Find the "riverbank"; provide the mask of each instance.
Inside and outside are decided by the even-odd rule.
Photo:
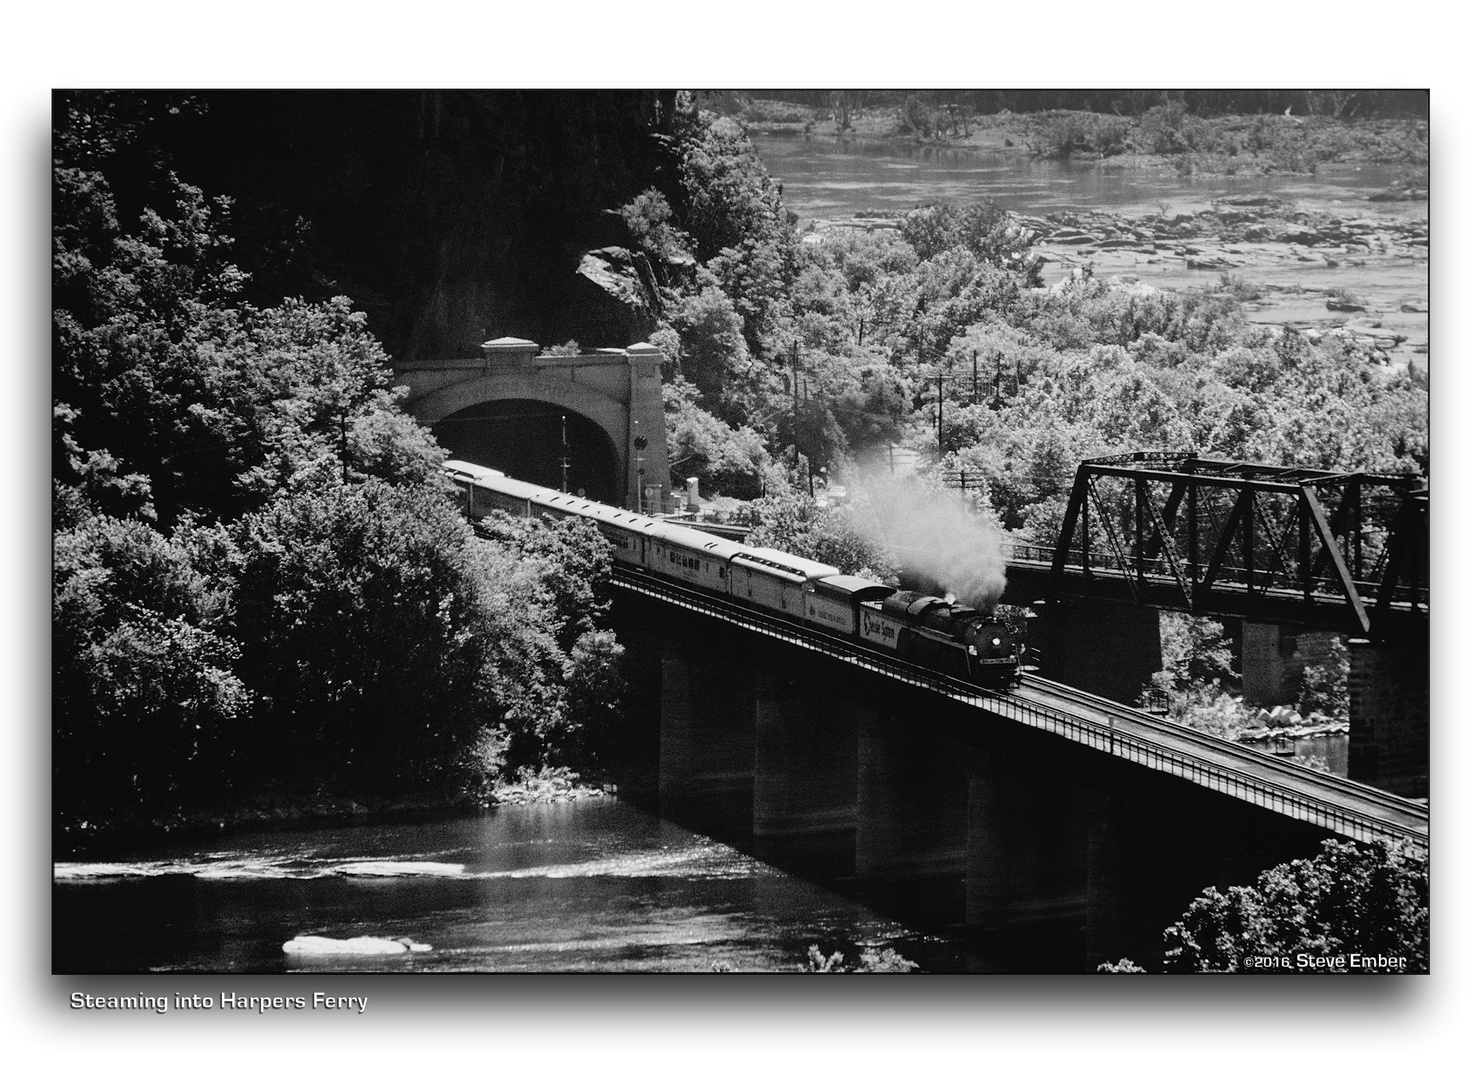
[[[524,806],[613,796],[615,788],[585,783],[572,769],[545,767],[539,770],[521,769],[513,776],[495,781],[480,798],[455,792],[378,799],[370,797],[323,794],[257,796],[231,804],[180,808],[162,812],[117,811],[104,820],[80,820],[58,823],[53,828],[53,857],[70,857],[160,841],[225,836],[248,832],[307,829],[350,825],[389,824],[480,813],[499,806]]]
[[[82,819],[53,825],[53,857],[76,856],[165,840],[226,836],[240,833],[389,822],[480,811],[482,804],[464,796],[428,796],[379,800],[322,794],[307,796],[260,796],[225,805],[177,808],[158,812],[118,810],[102,820]]]
[[[1341,216],[1270,196],[1242,196],[1216,200],[1207,208],[1188,213],[1131,216],[1112,212],[1061,212],[1021,221],[1037,241],[1037,252],[1048,264],[1044,277],[1049,283],[1085,269],[1162,289],[1206,288],[1230,292],[1242,301],[1250,322],[1289,327],[1314,335],[1346,330],[1376,347],[1390,366],[1410,364],[1426,370],[1429,350],[1427,284],[1429,225],[1426,217]]]
[[[1182,174],[1251,175],[1294,175],[1315,173],[1320,165],[1395,165],[1403,171],[1385,197],[1394,200],[1426,200],[1429,162],[1429,124],[1421,118],[1337,119],[1329,116],[1247,115],[1194,116],[1173,102],[1130,117],[1067,109],[1033,113],[972,114],[966,109],[934,102],[930,95],[913,95],[899,105],[842,111],[741,95],[717,96],[711,104],[742,122],[752,134],[796,136],[854,142],[910,140],[919,144],[1026,154],[1041,157],[1107,161],[1129,168],[1169,167]]]

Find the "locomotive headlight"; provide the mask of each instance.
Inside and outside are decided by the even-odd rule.
[[[996,637],[991,640],[992,647],[993,646],[999,647],[1001,643],[1000,637]]]

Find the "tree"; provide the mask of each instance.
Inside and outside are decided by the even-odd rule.
[[[1232,972],[1252,969],[1251,958],[1286,958],[1293,971],[1392,970],[1350,968],[1349,955],[1397,960],[1406,974],[1429,971],[1429,887],[1427,858],[1383,843],[1365,845],[1326,839],[1320,856],[1284,863],[1260,874],[1255,886],[1234,886],[1224,893],[1208,888],[1166,932],[1165,970],[1177,972]],[[1343,965],[1298,967],[1298,956],[1344,961]]]
[[[257,774],[289,782],[324,782],[339,790],[385,795],[428,790],[447,783],[447,769],[484,728],[501,719],[513,729],[561,713],[560,688],[564,663],[554,602],[540,580],[540,560],[525,562],[503,546],[475,541],[449,499],[433,487],[399,487],[376,480],[345,484],[327,468],[315,486],[279,494],[267,506],[243,519],[237,530],[240,555],[235,575],[242,676],[259,693]]]
[[[726,248],[738,249],[746,242],[777,243],[789,234],[789,225],[777,186],[759,158],[742,126],[732,119],[705,112],[690,115],[682,141],[681,183],[686,205],[684,224],[696,243],[698,257],[705,262]]]
[[[186,512],[226,521],[258,505],[277,487],[331,459],[343,474],[419,482],[429,476],[443,456],[427,434],[397,408],[388,359],[346,297],[315,305],[293,299],[268,310],[235,305],[247,276],[230,261],[229,199],[210,197],[169,170],[163,131],[178,106],[153,111],[148,95],[61,95],[55,140],[53,298],[54,473],[61,510],[75,516],[77,493],[105,512],[156,519],[166,528]]]
[[[767,452],[762,435],[748,427],[733,428],[698,405],[696,388],[683,380],[666,383],[663,388],[669,457],[672,468],[684,476],[695,476],[710,497],[720,495],[743,499],[759,498],[767,488],[782,484],[782,474]]]
[[[931,259],[954,247],[962,247],[976,257],[1000,269],[1019,268],[1032,245],[1030,237],[1016,225],[1010,214],[991,199],[962,206],[957,204],[935,205],[916,208],[905,217],[902,227],[903,238],[914,248],[921,260]]]
[[[843,573],[860,575],[883,581],[897,581],[897,569],[889,555],[857,529],[848,510],[833,506],[821,507],[803,491],[785,491],[751,503],[735,515],[738,523],[750,526],[749,543],[777,548],[836,567]]]
[[[166,538],[145,523],[95,515],[55,536],[53,567],[53,808],[59,822],[70,823],[128,812],[153,812],[207,796],[230,775],[230,758],[254,695],[235,672],[240,649],[229,633],[233,599],[211,570],[230,549],[220,535],[184,527]]]
[[[728,295],[714,284],[697,293],[688,295],[673,314],[672,321],[681,342],[681,371],[686,380],[696,386],[710,409],[723,410],[726,403],[726,392],[731,382],[750,359],[741,318]]]
[[[194,449],[189,407],[206,393],[189,339],[212,305],[233,296],[243,276],[223,258],[230,241],[220,233],[220,218],[227,207],[169,174],[162,213],[146,206],[131,222],[121,217],[109,183],[102,173],[57,164],[54,170],[54,237],[53,390],[55,406],[67,423],[54,432],[54,476],[61,484],[85,487],[109,509],[173,518],[180,504],[175,482],[179,473],[189,469]],[[105,481],[103,474],[134,477],[127,487]]]
[[[692,238],[675,225],[673,211],[665,196],[657,188],[648,188],[620,208],[620,213],[638,247],[660,265],[672,263],[689,263],[693,261]]]
[[[1223,625],[1216,620],[1163,610],[1160,614],[1161,650],[1164,663],[1162,670],[1155,675],[1154,681],[1159,688],[1169,691],[1184,690],[1195,684],[1210,682],[1231,686],[1236,683],[1230,641],[1225,635]]]

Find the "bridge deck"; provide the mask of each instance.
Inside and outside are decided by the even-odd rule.
[[[1252,575],[1254,588],[1241,581],[1223,580],[1204,592],[1194,607],[1187,602],[1179,582],[1170,573],[1150,568],[1135,576],[1127,576],[1101,559],[1096,560],[1093,574],[1085,574],[1079,565],[1071,565],[1059,581],[1054,579],[1052,563],[1035,551],[1022,551],[1027,545],[1018,544],[1007,562],[1008,593],[1018,594],[1011,602],[1019,602],[1027,591],[1034,599],[1044,597],[1063,587],[1074,596],[1092,596],[1223,618],[1246,618],[1338,632],[1358,634],[1365,632],[1351,614],[1347,597],[1327,592],[1305,592],[1273,583],[1273,575],[1258,571]],[[1409,631],[1424,624],[1428,614],[1425,598],[1403,590],[1385,612],[1386,626]],[[1378,607],[1380,582],[1356,581],[1355,585],[1362,601],[1370,610]]]
[[[926,688],[956,701],[1137,764],[1360,841],[1384,840],[1427,847],[1429,831],[1427,806],[1368,786],[1303,768],[1243,746],[1155,718],[1147,713],[1050,681],[1029,676],[1018,690],[998,694],[849,641],[618,566],[612,576],[618,587],[682,607],[915,686]]]

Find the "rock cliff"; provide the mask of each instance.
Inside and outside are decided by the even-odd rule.
[[[677,175],[669,137],[675,95],[656,91],[594,92],[451,91],[251,92],[202,94],[203,110],[176,123],[172,157],[182,179],[235,200],[231,223],[240,262],[253,273],[251,299],[268,304],[285,295],[348,295],[370,315],[372,327],[396,360],[476,354],[480,342],[506,334],[551,344],[575,338],[588,347],[628,345],[651,320],[650,270],[640,274],[633,260],[611,252],[631,245],[621,218],[609,212],[648,186],[671,187]],[[606,270],[592,281],[589,251]]]

